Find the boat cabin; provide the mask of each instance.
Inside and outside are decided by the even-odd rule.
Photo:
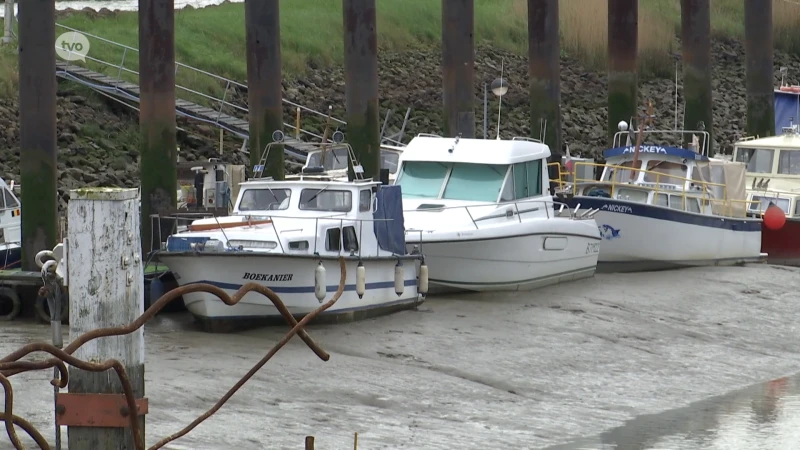
[[[187,231],[169,237],[167,251],[183,251],[193,248],[192,243],[203,242],[203,248],[218,251],[245,251],[327,255],[360,254],[362,250],[371,256],[406,255],[399,189],[394,186],[383,186],[380,182],[369,180],[342,181],[330,180],[311,180],[277,181],[270,178],[262,178],[242,183],[231,216],[201,219],[192,222]]]
[[[576,196],[595,196],[619,199],[700,214],[731,215],[744,216],[745,197],[743,175],[736,172],[743,172],[743,167],[731,162],[709,158],[704,154],[702,146],[686,148],[647,144],[641,144],[635,159],[636,147],[627,140],[626,144],[605,150],[603,154],[605,161],[600,180],[576,178],[576,182],[565,191]],[[701,131],[672,131],[676,134],[692,133],[701,135],[704,142],[708,139],[708,133]],[[629,133],[620,131],[614,138],[615,145],[620,143]],[[593,163],[580,162],[575,164],[576,168],[585,165],[597,165]]]
[[[746,138],[734,144],[733,160],[738,161],[746,165],[746,183],[749,203],[747,212],[755,215],[762,214],[771,203],[781,208],[788,217],[800,217],[800,132],[797,125],[791,125],[784,128],[782,135],[758,139]]]
[[[421,134],[412,139],[400,157],[400,166],[395,184],[401,186],[404,200],[418,200],[426,204],[419,207],[443,207],[454,202],[461,204],[477,203],[492,204],[542,197],[549,194],[549,180],[546,160],[550,155],[549,147],[536,140],[516,137],[511,140],[501,140],[446,138],[434,135]]]

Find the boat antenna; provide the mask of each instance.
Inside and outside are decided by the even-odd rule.
[[[503,77],[504,75],[504,58],[501,58],[501,73],[499,81],[498,92],[499,99],[498,112],[498,117],[497,134],[496,139],[500,141],[500,124],[501,116],[502,98],[505,93],[504,88],[506,84]]]
[[[328,110],[328,114],[326,118],[325,126],[322,137],[321,141],[321,153],[320,164],[324,167],[328,147],[327,143],[330,126],[332,111],[332,105],[329,105]]]
[[[636,144],[633,157],[630,175],[630,181],[633,181],[638,171],[636,168],[641,144],[643,139],[644,130],[651,122],[654,115],[653,106],[652,101],[648,100],[648,105],[647,110],[639,127],[639,131],[637,135]]]

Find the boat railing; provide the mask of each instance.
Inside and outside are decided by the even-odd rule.
[[[389,222],[396,220],[391,218],[386,219],[347,217],[345,212],[323,216],[260,215],[241,215],[237,215],[247,218],[243,222],[219,222],[219,216],[209,215],[197,218],[214,218],[218,227],[207,231],[221,231],[227,242],[226,229],[257,226],[270,226],[277,237],[276,242],[282,253],[287,253],[283,243],[280,238],[281,234],[276,226],[276,219],[304,220],[306,221],[315,220],[315,230],[319,230],[321,221],[324,226],[326,221],[338,222],[340,241],[338,252],[326,254],[326,256],[341,256],[345,255],[362,257],[363,256],[374,256],[362,252],[363,234],[364,223]],[[351,224],[358,227],[357,250],[349,250],[344,248],[343,229]],[[176,220],[186,220],[188,217],[176,217],[154,214],[151,218],[159,217],[159,219]],[[319,251],[318,247],[320,239],[314,238],[313,254],[318,255]],[[380,256],[380,246],[376,245],[375,257]],[[407,256],[394,254],[394,256]],[[280,231],[287,231],[287,228]]]
[[[715,215],[730,217],[746,217],[750,205],[754,201],[746,199],[729,199],[726,184],[709,182],[691,179],[671,174],[633,167],[587,162],[576,162],[571,173],[574,182],[568,183],[561,180],[555,182],[559,184],[562,192],[577,196],[579,187],[587,185],[608,186],[610,190],[609,194],[611,198],[617,198],[618,189],[640,189],[652,191],[656,194],[647,203],[657,206],[664,206],[653,203],[660,193],[681,198],[680,210],[686,211],[687,198],[696,198],[704,205],[712,205],[712,211],[716,211]],[[609,180],[597,180],[593,178],[581,178],[577,174],[582,173],[578,168],[582,166],[587,166],[600,169],[607,168],[615,169],[625,174],[622,181],[619,176],[614,176]],[[656,179],[645,184],[629,181],[627,175],[632,171],[637,173],[645,173]],[[696,187],[695,191],[686,189],[687,182]],[[712,193],[715,188],[721,190],[721,196],[716,196]]]
[[[415,212],[433,211],[438,212],[448,210],[464,209],[472,222],[475,229],[480,229],[479,222],[492,219],[517,217],[518,222],[522,222],[522,214],[544,210],[545,214],[548,219],[558,217],[565,209],[569,211],[571,219],[579,220],[591,218],[594,215],[587,211],[580,214],[570,209],[568,205],[558,200],[539,198],[531,198],[511,201],[479,203],[465,205],[441,206],[419,209],[412,209],[404,210],[404,213]],[[513,210],[507,209],[501,212],[498,212],[476,218],[470,210],[472,208],[502,208],[508,206],[513,207]],[[531,206],[531,204],[536,204],[536,206]],[[548,208],[549,204],[553,208]]]

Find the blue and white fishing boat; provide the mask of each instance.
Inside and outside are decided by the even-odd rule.
[[[17,269],[21,267],[21,209],[19,200],[13,192],[13,188],[0,178],[0,218],[0,270]]]
[[[604,151],[605,165],[579,161],[567,169],[585,174],[585,166],[594,166],[603,172],[598,179],[575,178],[574,182],[562,188],[563,201],[579,214],[583,211],[598,211],[594,217],[602,236],[597,272],[655,270],[691,266],[734,264],[762,260],[761,245],[761,219],[746,216],[747,200],[744,164],[708,157],[709,134],[704,131],[651,130],[628,132],[628,124],[620,122],[620,131],[614,136],[614,147]],[[645,137],[659,136],[680,143],[687,134],[693,143],[687,148],[642,143]],[[636,138],[636,145],[631,145],[632,138]]]
[[[420,254],[408,254],[405,243],[401,188],[358,176],[352,182],[326,179],[315,173],[307,179],[302,175],[279,181],[268,178],[256,178],[242,183],[231,216],[194,220],[186,231],[169,236],[165,251],[159,252],[158,259],[168,266],[181,286],[197,283],[208,283],[219,287],[231,294],[248,282],[262,283],[279,295],[290,312],[298,318],[308,314],[330,298],[338,287],[340,278],[339,257],[345,257],[347,274],[345,289],[340,299],[317,319],[357,319],[414,307],[423,301],[427,283],[427,269]],[[207,331],[231,331],[282,317],[269,299],[258,293],[250,292],[237,305],[229,306],[209,293],[192,293],[183,295],[185,305]],[[346,146],[352,159],[352,150],[334,133],[335,146]]]

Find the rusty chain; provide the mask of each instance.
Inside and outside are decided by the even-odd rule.
[[[343,293],[346,277],[345,258],[339,257],[341,274],[339,286],[331,299],[297,321],[279,298],[271,289],[256,283],[247,283],[230,296],[222,289],[209,284],[194,284],[176,288],[165,294],[137,319],[129,325],[92,330],[80,336],[62,350],[44,342],[29,343],[0,360],[0,381],[5,393],[5,409],[0,414],[0,421],[4,422],[7,433],[16,450],[25,450],[16,432],[16,427],[21,428],[43,450],[51,450],[49,443],[31,423],[13,413],[13,391],[9,378],[23,372],[56,368],[60,376],[50,381],[51,385],[61,388],[67,387],[69,376],[67,364],[86,371],[102,372],[112,369],[116,372],[123,389],[129,411],[136,411],[136,399],[126,370],[119,361],[111,359],[101,363],[93,363],[81,360],[71,355],[79,348],[86,343],[96,338],[129,334],[140,328],[169,303],[185,294],[200,292],[213,294],[227,305],[236,305],[247,293],[255,291],[267,297],[292,328],[285,336],[233,386],[226,393],[216,404],[180,431],[162,439],[147,450],[156,450],[177,439],[184,436],[209,417],[215,413],[296,334],[300,337],[317,356],[325,362],[331,356],[315,343],[303,327],[336,302]],[[130,427],[134,437],[136,450],[145,450],[144,436],[140,431],[138,416],[130,413]],[[19,361],[24,357],[35,352],[45,352],[55,357],[42,361]]]

